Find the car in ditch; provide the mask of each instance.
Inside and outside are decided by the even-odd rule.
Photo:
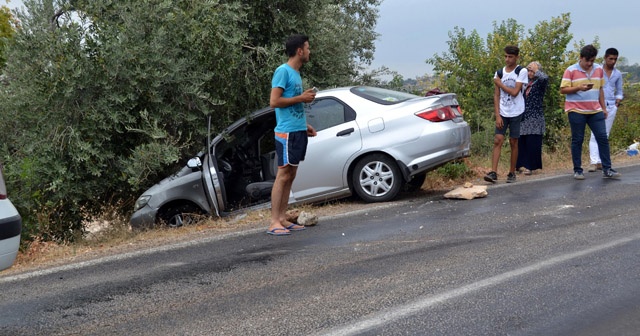
[[[3,175],[3,168],[1,163],[0,166],[0,271],[11,267],[14,263],[19,249],[22,224],[22,220],[20,215],[9,199]]]
[[[383,202],[392,200],[403,190],[415,190],[421,187],[428,172],[442,165],[469,156],[471,139],[469,126],[464,119],[455,93],[446,93],[424,97],[408,93],[370,86],[355,86],[318,91],[314,102],[305,105],[307,120],[317,131],[317,136],[309,138],[306,157],[299,167],[290,195],[289,204],[314,203],[356,195],[366,202]],[[271,191],[277,170],[274,135],[276,121],[274,109],[264,108],[237,121],[211,140],[207,149],[188,161],[187,165],[175,174],[164,179],[143,193],[136,201],[130,223],[133,228],[147,228],[159,223],[178,226],[195,219],[193,214],[222,216],[242,210],[269,206]]]

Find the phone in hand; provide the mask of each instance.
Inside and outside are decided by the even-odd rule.
[[[592,83],[588,83],[586,84],[589,89],[593,88],[594,84]]]
[[[319,91],[317,87],[313,87],[312,89],[314,93],[317,93]]]

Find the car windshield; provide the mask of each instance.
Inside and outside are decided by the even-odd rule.
[[[386,89],[373,87],[363,86],[360,86],[351,88],[351,92],[356,95],[366,99],[377,103],[386,105],[390,105],[402,102],[407,100],[412,99],[419,97],[419,96],[413,94]]]

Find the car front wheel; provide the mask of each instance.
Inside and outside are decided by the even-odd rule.
[[[180,226],[191,224],[196,222],[198,217],[203,213],[198,207],[188,204],[181,204],[179,205],[172,205],[162,210],[158,216],[160,222],[170,227],[182,227]]]
[[[388,156],[381,154],[372,154],[364,157],[357,163],[352,174],[352,183],[355,193],[362,199],[367,202],[385,202],[391,200],[397,196],[404,182],[397,164]]]

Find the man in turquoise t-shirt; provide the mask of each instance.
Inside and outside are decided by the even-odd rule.
[[[302,65],[309,61],[310,53],[308,37],[303,35],[291,35],[286,42],[286,51],[289,58],[287,62],[278,67],[273,75],[270,99],[270,106],[275,108],[277,125],[275,129],[276,149],[278,160],[278,170],[271,194],[272,215],[270,225],[266,233],[273,235],[289,235],[291,231],[304,230],[304,226],[288,222],[286,218],[286,211],[292,184],[296,176],[298,164],[305,158],[308,137],[317,135],[313,127],[307,124],[304,108],[304,103],[309,103],[314,100],[316,94],[314,89],[303,90],[301,77],[299,72]]]

